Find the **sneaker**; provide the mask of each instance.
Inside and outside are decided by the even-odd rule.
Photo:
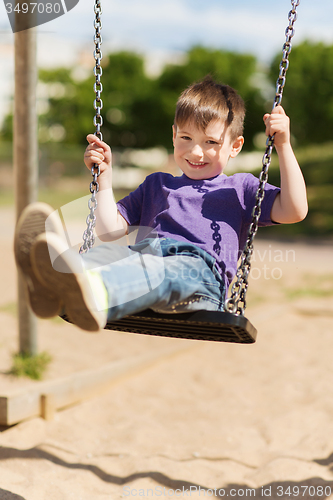
[[[32,268],[31,264],[30,255],[32,246],[39,235],[48,231],[63,235],[63,228],[59,217],[52,207],[44,203],[38,202],[29,205],[24,209],[16,225],[14,241],[14,251],[16,263],[24,278],[28,297],[28,301],[33,312],[40,318],[49,318],[58,315],[62,307],[61,299],[49,289],[45,287],[37,278]]]
[[[32,247],[31,260],[33,269],[40,282],[59,297],[65,305],[65,309],[70,321],[83,330],[92,331],[97,331],[106,325],[107,319],[108,298],[106,289],[99,274],[95,272],[84,270],[82,258],[72,250],[68,246],[64,240],[54,233],[47,233],[39,236]]]

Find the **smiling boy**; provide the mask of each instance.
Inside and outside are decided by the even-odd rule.
[[[183,174],[177,177],[161,172],[152,173],[138,188],[116,204],[112,192],[112,156],[109,146],[92,135],[87,136],[88,144],[84,159],[89,170],[96,163],[100,168],[96,232],[102,241],[108,242],[80,257],[69,252],[65,243],[56,232],[46,235],[41,224],[30,244],[31,263],[30,275],[49,291],[58,296],[71,320],[81,328],[92,331],[103,327],[107,319],[114,320],[148,308],[161,312],[175,313],[198,309],[223,310],[228,288],[237,270],[237,261],[245,243],[259,181],[251,174],[236,174],[228,177],[224,173],[228,160],[238,155],[244,143],[243,126],[245,111],[243,101],[234,89],[208,78],[192,85],[182,93],[177,103],[173,132],[174,158]],[[307,212],[306,188],[302,174],[290,144],[289,119],[280,105],[264,117],[267,135],[274,135],[281,173],[281,189],[266,183],[259,225],[264,226],[276,223],[294,223],[303,219]],[[25,241],[25,228],[29,226],[32,213],[29,207],[22,217],[17,230],[15,243],[17,262],[24,274],[28,274],[20,258],[20,249]],[[121,247],[110,242],[124,236],[138,225],[140,229],[136,245]],[[58,272],[52,266],[49,254],[57,257]],[[35,291],[29,287],[30,304],[36,303]],[[39,209],[40,220],[45,219],[51,211]],[[86,270],[78,273],[79,259]],[[140,230],[144,227],[147,233],[140,239]]]
[[[245,113],[244,103],[240,96],[231,87],[215,83],[207,77],[203,82],[191,86],[182,93],[177,103],[173,128],[173,140],[175,161],[180,168],[189,178],[198,179],[209,179],[221,174],[224,170],[230,157],[234,158],[241,150],[244,143],[243,128]]]

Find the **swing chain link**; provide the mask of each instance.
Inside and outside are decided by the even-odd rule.
[[[101,81],[102,71],[101,63],[102,57],[101,45],[102,41],[101,31],[102,27],[101,17],[102,11],[100,0],[95,0],[94,11],[95,15],[94,24],[95,32],[94,39],[95,47],[94,54],[95,64],[94,71],[95,81],[94,86],[95,98],[94,103],[95,115],[93,121],[95,128],[95,134],[101,141],[103,138],[101,131],[101,127],[103,124],[103,118],[101,114],[103,103],[101,96],[103,89]],[[88,207],[90,212],[86,220],[87,227],[83,234],[83,243],[79,251],[80,255],[89,251],[93,246],[95,242],[94,230],[96,222],[95,210],[97,209],[97,203],[96,194],[99,190],[98,178],[100,174],[100,166],[95,163],[91,169],[92,181],[90,184],[90,189],[91,197],[88,202]]]
[[[266,149],[262,161],[262,170],[259,179],[259,185],[256,194],[256,202],[252,214],[252,220],[248,232],[247,240],[241,257],[239,266],[236,274],[235,281],[232,286],[230,298],[225,301],[225,310],[233,314],[244,315],[246,304],[246,295],[248,287],[248,280],[251,268],[251,258],[253,254],[253,242],[258,230],[261,207],[265,193],[265,186],[268,180],[268,172],[271,162],[271,158],[274,145],[274,135],[267,138],[266,145]],[[292,47],[291,41],[295,33],[294,25],[297,19],[297,8],[300,4],[300,0],[291,0],[292,9],[289,13],[289,24],[286,30],[286,39],[282,50],[283,54],[279,69],[279,75],[276,84],[276,91],[272,110],[281,103],[286,80],[286,76],[289,66],[289,57]]]

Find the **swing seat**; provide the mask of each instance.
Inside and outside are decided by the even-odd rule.
[[[172,314],[165,314],[157,313],[150,309],[131,315],[115,321],[110,321],[106,324],[105,329],[132,333],[175,338],[246,344],[250,344],[256,342],[257,331],[250,321],[243,316],[233,314],[228,312],[200,310],[188,313]],[[65,314],[62,318],[70,322],[68,317]]]

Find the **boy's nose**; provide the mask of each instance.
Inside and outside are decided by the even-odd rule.
[[[203,151],[200,145],[196,144],[197,145],[194,145],[191,151],[192,155],[196,157],[201,158],[203,157]]]

